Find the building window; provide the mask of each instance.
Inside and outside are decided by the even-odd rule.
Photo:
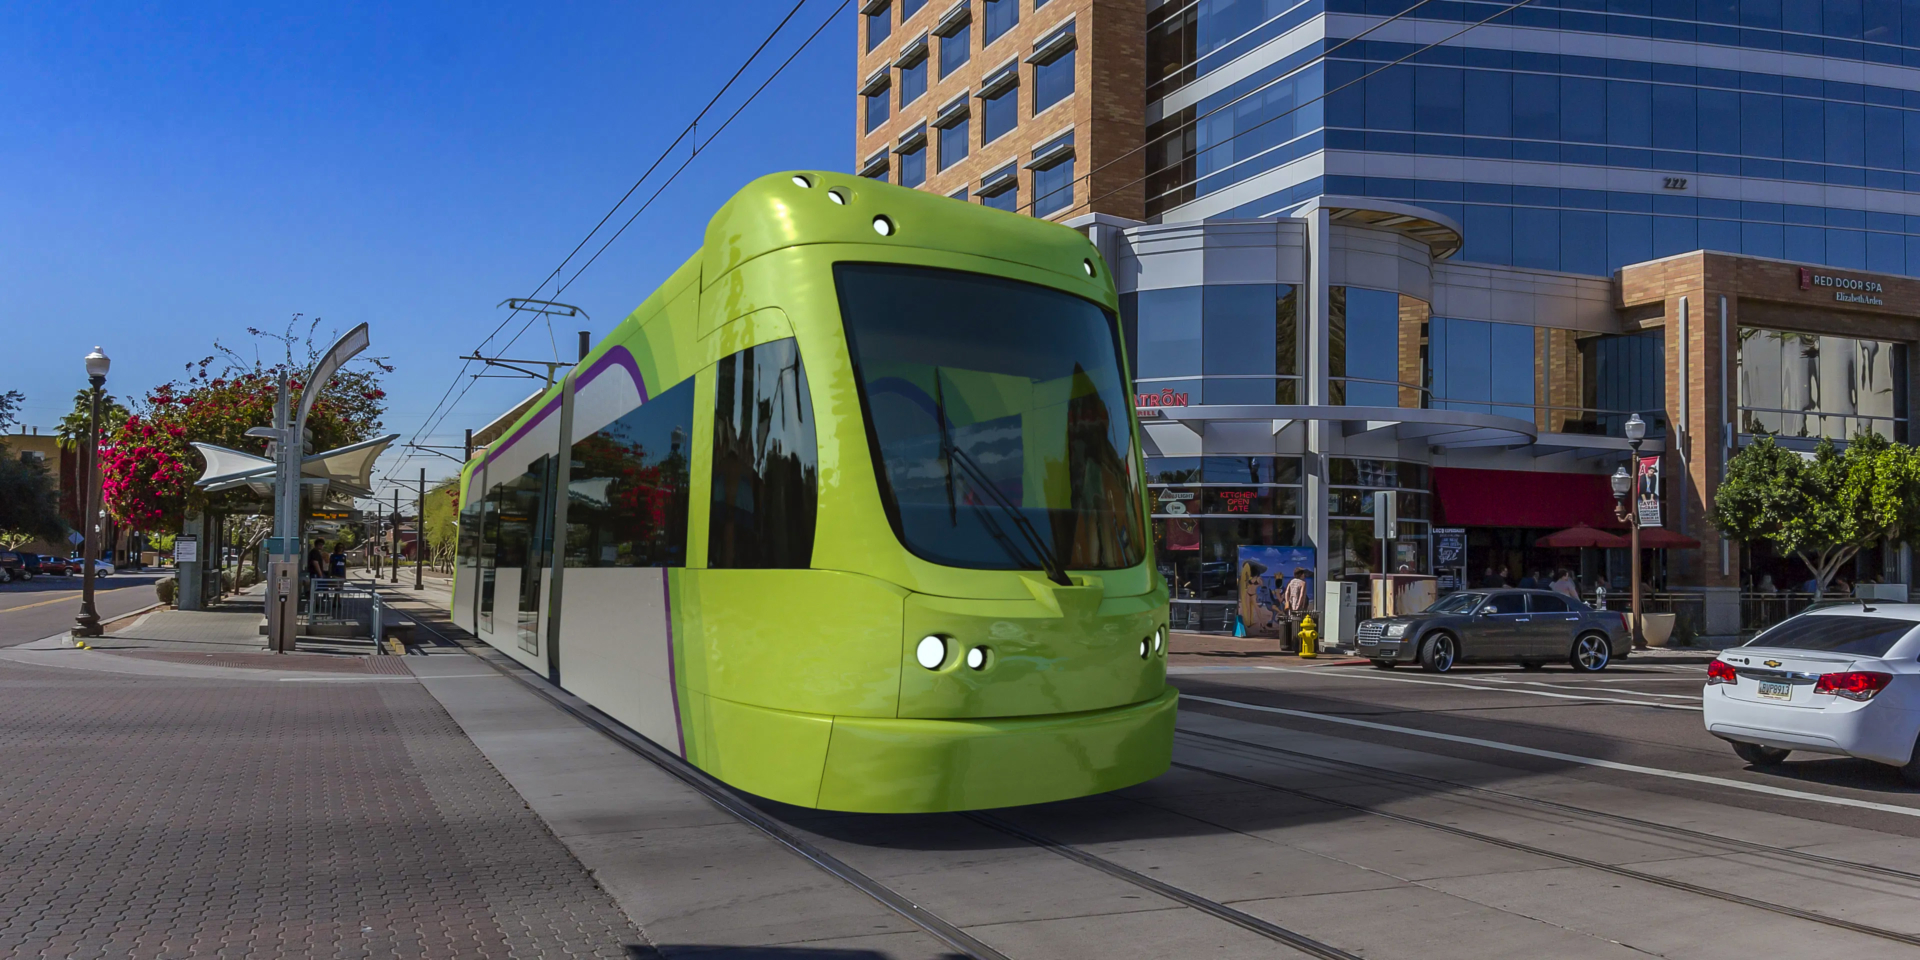
[[[982,144],[990,143],[1016,128],[1018,124],[1018,96],[1017,67],[1008,67],[1000,76],[988,81],[983,87],[990,92],[982,94]]]
[[[1018,0],[984,0],[984,22],[983,45],[990,45],[1018,24],[1019,16]]]
[[[1215,404],[1292,404],[1301,402],[1301,325],[1296,287],[1286,284],[1218,284],[1142,291],[1122,296],[1122,315],[1130,358],[1134,358],[1138,403],[1143,406]],[[1271,353],[1261,345],[1272,342]]]
[[[1036,149],[1034,159],[1029,165],[1033,172],[1033,215],[1044,216],[1073,206],[1074,184],[1074,168],[1073,137],[1070,133]]]
[[[1906,442],[1907,346],[1898,343],[1742,327],[1737,345],[1739,428],[1744,433],[1768,433],[1794,437],[1847,439],[1865,430],[1899,442]]]
[[[904,23],[918,12],[925,4],[926,0],[901,0],[900,6],[901,10],[900,14],[901,20]]]
[[[1010,164],[982,178],[978,194],[982,204],[991,208],[1014,212],[1018,211],[1018,177],[1015,165]]]
[[[689,467],[695,381],[691,377],[573,445],[565,539],[565,565],[569,567],[684,567],[687,532]]]
[[[1205,456],[1201,457],[1148,457],[1145,461],[1153,519],[1156,564],[1170,586],[1174,603],[1172,617],[1176,628],[1194,630],[1231,630],[1236,616],[1241,547],[1263,550],[1298,545],[1304,502],[1301,461],[1298,457],[1245,456],[1239,457]],[[1283,581],[1291,569],[1275,570]]]
[[[869,87],[864,96],[866,118],[865,131],[871,133],[880,127],[890,118],[891,108],[891,85],[883,83],[876,87]]]
[[[1427,351],[1428,380],[1433,408],[1496,414],[1534,421],[1535,387],[1535,327],[1507,323],[1433,318],[1429,324]]]
[[[1394,491],[1399,521],[1389,562],[1391,569],[1420,573],[1429,573],[1429,529],[1430,519],[1429,471],[1426,465],[1400,461],[1328,457],[1327,462],[1329,532],[1326,573],[1332,580],[1377,573],[1380,552],[1373,534],[1374,492]]]
[[[946,77],[970,61],[971,23],[965,22],[940,38],[939,47],[941,76]]]
[[[1075,44],[1073,24],[1069,24],[1036,46],[1035,55],[1029,59],[1034,65],[1034,114],[1039,114],[1074,93],[1075,73]]]
[[[889,150],[883,146],[862,162],[859,171],[859,176],[876,179],[886,180],[890,168],[889,157]]]
[[[808,383],[795,340],[790,338],[752,347],[720,360],[715,369],[716,409],[714,418],[708,567],[713,568],[805,568],[811,565],[818,490],[818,456]]]
[[[969,155],[970,143],[970,117],[963,116],[938,130],[939,168],[945,170]]]
[[[1415,408],[1424,406],[1419,338],[1428,318],[1426,302],[1390,292],[1335,286],[1329,292],[1329,397],[1332,404]]]
[[[928,59],[922,58],[900,69],[900,102],[903,109],[926,93]]]
[[[969,195],[967,187],[963,186],[947,196],[949,198],[964,202],[968,201]]]
[[[891,8],[890,4],[883,4],[867,11],[865,18],[867,29],[867,51],[873,51],[890,36],[892,27]]]
[[[924,184],[926,173],[926,153],[924,143],[899,154],[900,176],[899,185],[910,187],[918,187]]]

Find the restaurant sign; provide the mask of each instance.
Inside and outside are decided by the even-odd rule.
[[[1884,300],[1874,294],[1884,293],[1882,284],[1877,281],[1818,274],[1805,267],[1799,269],[1799,285],[1801,290],[1810,290],[1816,287],[1833,289],[1835,301],[1873,305],[1884,305]]]
[[[1184,407],[1189,405],[1189,394],[1185,392],[1176,392],[1169,388],[1156,393],[1142,393],[1136,395],[1136,408],[1165,407]]]

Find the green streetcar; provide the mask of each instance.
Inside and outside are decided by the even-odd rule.
[[[1104,792],[1159,776],[1169,765],[1177,695],[1164,683],[1169,592],[1153,567],[1136,422],[1112,282],[1094,246],[1070,228],[847,175],[803,171],[762,177],[741,190],[710,221],[702,249],[463,471],[460,555],[452,613],[463,628],[736,789],[791,804],[846,811],[923,812],[1019,805]]]

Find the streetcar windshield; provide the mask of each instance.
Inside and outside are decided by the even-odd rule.
[[[1112,315],[1088,300],[1039,286],[981,274],[899,265],[844,263],[835,265],[836,284],[889,518],[905,546],[919,557],[943,565],[984,569],[1038,569],[1061,581],[1065,570],[1120,569],[1138,564],[1143,556],[1143,531],[1116,321]]]

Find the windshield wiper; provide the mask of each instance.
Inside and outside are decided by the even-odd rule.
[[[942,457],[946,462],[946,481],[951,523],[957,520],[957,504],[954,487],[953,468],[957,462],[967,473],[970,485],[987,496],[988,501],[1006,513],[1033,551],[1050,580],[1059,586],[1073,586],[1072,581],[1049,546],[1020,509],[1010,501],[975,460],[952,440],[949,429],[939,368],[934,367],[935,397]],[[990,533],[1012,557],[1024,560],[996,523],[989,517],[983,517]],[[968,505],[978,508],[981,503],[970,500]]]

